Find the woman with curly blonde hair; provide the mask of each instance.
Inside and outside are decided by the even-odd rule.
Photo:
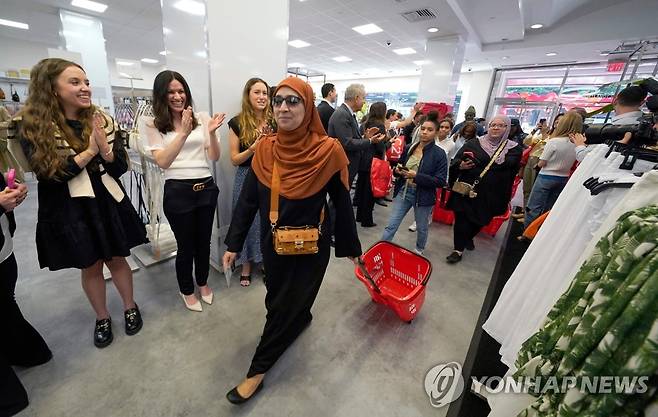
[[[113,119],[92,104],[89,81],[82,67],[72,62],[57,58],[43,59],[32,69],[29,89],[30,95],[17,123],[17,133],[25,155],[38,180],[38,196],[39,200],[36,242],[40,267],[54,270],[77,268],[81,270],[82,286],[96,314],[96,320],[93,338],[95,346],[102,348],[108,346],[113,340],[110,315],[107,307],[103,265],[107,266],[123,302],[126,334],[133,335],[140,331],[142,324],[140,312],[133,298],[132,272],[125,258],[132,248],[147,241],[145,229],[118,179],[128,168],[127,155]]]
[[[264,80],[255,77],[248,80],[243,90],[241,105],[241,112],[228,122],[229,130],[229,138],[232,164],[237,167],[233,191],[233,208],[237,205],[243,183],[249,171],[258,141],[262,134],[271,131],[273,124],[272,110],[269,95],[269,87]],[[261,263],[263,259],[260,247],[259,217],[257,215],[252,224],[236,265],[242,265],[240,282],[242,286],[249,286],[251,281],[251,263]]]

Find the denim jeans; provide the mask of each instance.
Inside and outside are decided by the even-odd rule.
[[[408,211],[413,207],[417,230],[416,250],[423,252],[427,241],[429,224],[428,220],[432,210],[433,206],[416,206],[416,189],[412,187],[401,188],[394,200],[394,206],[388,224],[385,228],[383,233],[382,240],[391,241]]]
[[[526,228],[538,217],[552,208],[559,196],[559,195],[566,185],[569,177],[562,177],[547,175],[542,175],[541,173],[537,176],[530,195],[526,209],[526,215],[524,225]]]

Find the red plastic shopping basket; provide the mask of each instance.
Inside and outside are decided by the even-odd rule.
[[[356,277],[363,282],[375,302],[388,306],[404,321],[410,323],[416,316],[424,303],[426,286],[431,274],[432,268],[431,263],[428,259],[391,242],[381,241],[376,243],[361,256],[362,263],[355,268]]]

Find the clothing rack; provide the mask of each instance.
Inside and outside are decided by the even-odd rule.
[[[498,352],[500,348],[500,344],[485,332],[482,327],[498,300],[503,288],[527,249],[527,243],[518,241],[516,237],[523,231],[523,225],[515,221],[509,221],[488,289],[476,324],[467,355],[462,368],[462,374],[465,383],[464,392],[457,400],[450,404],[446,417],[485,417],[491,412],[486,400],[471,391],[471,378],[504,376],[508,369],[499,359]]]

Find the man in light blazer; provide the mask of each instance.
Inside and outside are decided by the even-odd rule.
[[[327,135],[339,139],[344,149],[349,160],[349,183],[352,184],[360,165],[362,152],[374,146],[385,139],[384,135],[378,132],[378,128],[374,127],[364,132],[364,138],[359,131],[359,127],[356,117],[356,111],[360,110],[365,101],[365,87],[361,84],[352,84],[346,88],[344,103],[338,107],[329,120]]]
[[[329,120],[331,116],[335,111],[334,106],[336,102],[337,96],[336,90],[334,84],[330,83],[325,83],[321,88],[322,97],[322,101],[318,104],[317,109],[322,123],[326,131],[328,131],[328,126]]]

